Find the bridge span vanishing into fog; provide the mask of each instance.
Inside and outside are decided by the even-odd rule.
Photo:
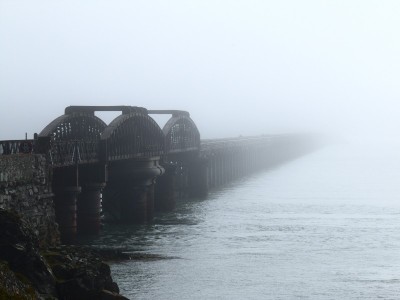
[[[277,135],[266,135],[247,137],[201,140],[199,130],[188,112],[176,110],[148,110],[142,107],[124,106],[70,106],[65,109],[65,113],[51,122],[32,140],[0,141],[0,155],[31,153],[46,155],[49,168],[57,220],[62,239],[66,241],[73,239],[77,233],[97,233],[100,229],[102,213],[116,221],[130,223],[141,223],[150,221],[155,210],[173,210],[177,197],[205,197],[210,188],[215,188],[235,179],[256,171],[277,165],[311,151],[316,146],[314,136],[297,134]],[[108,125],[94,114],[99,111],[119,111],[122,113]],[[162,130],[150,115],[167,114],[172,115]]]

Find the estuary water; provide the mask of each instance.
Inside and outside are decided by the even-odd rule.
[[[112,273],[124,296],[134,299],[380,299],[400,299],[400,146],[375,143],[348,143],[327,147],[275,168],[235,181],[212,193],[204,200],[183,200],[179,202],[175,211],[157,215],[153,224],[138,226],[107,226],[100,236],[90,242],[95,245],[120,248],[126,251],[158,255],[164,258],[144,261],[126,261],[112,264]]]

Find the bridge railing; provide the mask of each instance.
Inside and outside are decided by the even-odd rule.
[[[35,147],[35,141],[33,140],[28,140],[24,139],[26,140],[10,140],[0,141],[0,155],[22,154],[26,154],[33,153]]]
[[[263,144],[264,145],[270,143],[276,137],[272,135],[265,135],[261,136],[257,136],[243,137],[231,138],[213,139],[209,139],[201,140],[201,153],[206,153],[210,151],[216,151],[220,149],[226,150],[226,149],[246,146],[246,147],[259,144]]]

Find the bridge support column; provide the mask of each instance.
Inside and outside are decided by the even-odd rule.
[[[148,193],[148,187],[145,185],[136,184],[133,186],[127,186],[123,191],[123,197],[121,200],[121,221],[124,223],[146,223],[148,220],[148,203],[147,199]]]
[[[147,200],[147,221],[151,221],[152,220],[154,216],[155,204],[155,185],[154,183],[147,187],[147,196],[146,194]]]
[[[215,185],[216,187],[220,187],[222,185],[221,180],[221,160],[220,155],[218,155],[216,156],[215,169],[216,167],[215,173],[216,171]]]
[[[208,177],[209,183],[208,185],[210,188],[214,188],[215,184],[215,160],[213,155],[210,155],[209,160],[208,167],[209,171],[209,179]]]
[[[211,169],[211,183],[210,187],[214,188],[218,185],[216,184],[217,178],[217,160],[215,155],[212,156],[210,167]]]
[[[83,185],[82,191],[78,198],[77,207],[77,219],[78,233],[83,234],[96,234],[100,231],[101,223],[101,194],[102,190],[106,185],[103,183],[92,183]]]
[[[226,181],[225,182],[226,175],[225,160],[225,156],[223,153],[220,157],[220,174],[221,178],[220,176],[221,183],[220,181],[220,186],[222,186],[224,185]]]
[[[214,186],[215,188],[215,157],[213,154],[209,159],[209,167],[208,165],[209,171],[209,176],[210,174],[209,181],[209,187],[213,188]]]
[[[208,194],[208,189],[207,168],[207,164],[208,162],[204,159],[200,158],[193,162],[193,164],[189,170],[189,195],[193,197],[206,197]]]
[[[176,165],[169,164],[164,166],[165,170],[165,173],[157,179],[155,186],[155,210],[160,211],[166,211],[171,210],[175,208],[176,200],[176,191],[175,193],[176,185]]]
[[[58,224],[62,243],[72,243],[75,241],[77,232],[77,197],[81,190],[81,187],[75,186],[69,186],[65,187],[57,187],[55,190],[55,205],[56,219]]]
[[[224,170],[224,155],[225,154],[221,153],[219,159],[219,173],[220,179],[219,179],[220,181],[219,186],[223,186],[225,182],[223,181],[225,180],[224,177],[225,177]]]
[[[115,162],[110,165],[109,176],[109,190],[114,192],[115,197],[105,199],[107,208],[118,221],[125,223],[145,223],[152,219],[154,210],[154,188],[155,178],[163,173],[164,169],[158,164],[159,157],[144,159],[135,159],[119,162]]]

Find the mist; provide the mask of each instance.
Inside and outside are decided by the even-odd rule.
[[[1,0],[0,5],[0,126],[0,139],[21,139],[40,131],[70,105],[124,105],[141,106],[151,109],[176,109],[189,111],[203,138],[229,137],[287,132],[314,131],[351,137],[390,138],[398,135],[399,117],[400,39],[398,33],[400,26],[400,3],[396,1],[155,1],[70,1],[66,2]],[[105,121],[113,119],[108,114]]]
[[[169,0],[68,0],[0,0],[0,294],[21,297],[25,293],[45,299],[105,298],[126,299],[399,299],[400,282],[400,144],[398,131],[400,127],[400,0]],[[150,114],[161,127],[170,119],[160,110],[182,110],[191,113],[176,113],[164,133],[145,115],[126,115],[107,127],[89,114],[95,110],[70,108],[73,114],[50,126],[34,141],[20,141],[40,132],[70,106],[140,106],[161,114]],[[104,109],[95,115],[108,124],[122,112]],[[7,220],[4,209],[12,211]],[[124,108],[124,112],[143,111]],[[73,247],[59,244],[76,243]]]

